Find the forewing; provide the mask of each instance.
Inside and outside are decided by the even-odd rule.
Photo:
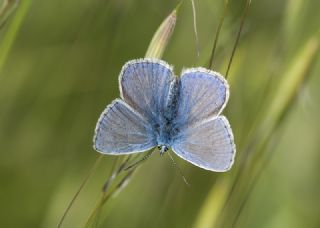
[[[225,106],[228,100],[229,94],[229,87],[227,82],[220,74],[216,72],[210,71],[204,68],[191,68],[193,69],[188,69],[183,72],[181,78],[181,87],[180,94],[178,102],[178,114],[176,119],[176,123],[179,127],[185,125],[189,125],[194,124],[200,121],[204,121],[220,114]]]
[[[123,101],[119,99],[116,99],[109,105],[101,115],[96,127],[94,139],[94,148],[98,151],[104,154],[126,154],[145,151],[157,145],[151,128],[148,123],[140,114],[136,112],[128,105]]]
[[[119,80],[121,96],[127,104],[128,104],[146,118],[149,122],[153,122],[159,118],[159,114],[164,112],[169,92],[170,84],[174,79],[172,68],[166,63],[160,60],[141,59],[131,61],[125,64],[120,74]]]
[[[219,172],[223,172],[229,170],[233,164],[235,153],[235,146],[232,131],[228,122],[224,116],[220,116],[192,127],[187,128],[175,138],[172,147],[173,151],[182,158],[190,162],[195,165],[208,170]]]

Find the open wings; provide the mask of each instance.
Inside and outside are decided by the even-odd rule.
[[[190,162],[195,165],[208,170],[220,172],[226,171],[230,169],[233,163],[235,152],[235,146],[232,131],[226,118],[219,115],[227,103],[229,96],[229,87],[226,80],[218,73],[202,68],[193,68],[183,71],[181,78],[181,88],[178,103],[178,113],[174,125],[175,129],[179,129],[178,133],[174,137],[172,144],[173,151],[182,158]]]
[[[175,153],[182,158],[197,166],[211,171],[222,172],[229,170],[233,164],[235,153],[235,146],[232,132],[229,124],[227,120],[224,116],[220,116],[186,129],[175,139],[172,148]]]
[[[179,128],[194,124],[200,121],[203,121],[218,115],[221,113],[227,102],[229,97],[229,87],[226,80],[217,72],[210,71],[204,68],[192,68],[186,70],[182,73],[181,80],[180,85],[181,83],[180,96],[178,102],[179,105],[177,118],[175,123]]]
[[[148,122],[138,113],[133,110],[130,106],[120,99],[116,99],[108,106],[102,114],[97,124],[94,139],[94,148],[98,151],[105,154],[126,154],[145,151],[157,145],[154,135],[154,133]]]
[[[164,114],[170,88],[170,85],[174,80],[172,69],[168,64],[160,60],[144,59],[134,60],[127,63],[123,68],[120,74],[119,80],[120,86],[121,98],[135,110],[145,117],[150,123],[159,122],[159,116]]]

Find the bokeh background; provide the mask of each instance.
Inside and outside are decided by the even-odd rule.
[[[268,227],[272,228],[319,227],[320,223],[320,76],[320,60],[317,55],[320,29],[320,2],[316,0],[296,0],[270,1],[254,0],[249,11],[228,80],[231,87],[230,101],[224,113],[229,119],[234,132],[238,152],[233,169],[227,173],[216,173],[205,171],[177,158],[178,163],[191,184],[188,188],[168,161],[155,155],[139,168],[127,186],[106,204],[100,214],[98,227]],[[98,156],[92,148],[92,138],[97,119],[106,105],[119,96],[118,75],[122,65],[128,60],[143,57],[154,33],[162,21],[177,5],[179,1],[165,0],[57,0],[53,1],[33,0],[21,0],[15,11],[4,17],[0,33],[0,227],[56,227],[65,209]],[[195,0],[201,57],[197,58],[191,1],[184,1],[179,10],[175,30],[162,59],[174,65],[177,74],[185,67],[206,66],[212,48],[214,35],[224,8],[224,2],[219,0]],[[236,186],[249,186],[251,172],[247,172],[243,178],[237,180],[237,174],[244,168],[260,162],[258,155],[251,162],[244,156],[248,143],[256,136],[255,132],[268,118],[268,106],[278,100],[271,95],[282,94],[283,78],[298,71],[303,68],[303,80],[297,83],[296,95],[278,120],[261,152],[268,159],[261,165],[259,175],[252,176],[253,182],[250,191],[240,188],[233,192],[231,201],[221,203],[225,189],[223,183],[238,180]],[[79,196],[66,218],[63,227],[82,227],[97,201],[103,184],[109,173],[114,157],[106,156]],[[214,69],[224,74],[240,23],[245,1],[231,0],[222,30],[215,58]],[[218,222],[206,221],[212,217],[218,217]],[[215,210],[222,203],[224,210]],[[2,0],[1,5],[13,2]]]

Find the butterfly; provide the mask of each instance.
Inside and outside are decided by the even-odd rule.
[[[236,149],[232,130],[226,117],[220,115],[227,103],[229,96],[229,85],[221,74],[201,67],[183,70],[180,77],[174,75],[172,66],[162,60],[150,59],[138,59],[129,61],[123,66],[119,76],[120,99],[116,99],[105,108],[96,125],[94,139],[94,149],[101,153],[111,155],[120,155],[144,152],[158,146],[161,155],[171,148],[179,157],[201,168],[212,171],[221,172],[229,170],[233,165]]]

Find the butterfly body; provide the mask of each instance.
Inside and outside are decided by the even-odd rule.
[[[195,165],[208,170],[221,172],[230,169],[234,161],[235,149],[232,131],[226,118],[220,115],[228,100],[229,94],[229,87],[225,79],[218,73],[202,68],[192,68],[183,71],[180,77],[174,75],[172,67],[163,61],[148,59],[131,60],[123,67],[119,77],[120,95],[121,99],[114,100],[103,112],[97,124],[94,139],[94,148],[100,153],[118,155],[142,152],[158,146],[161,156],[170,148],[179,156]]]
[[[168,99],[167,99],[165,108],[163,112],[159,113],[159,117],[160,121],[155,125],[160,127],[155,131],[157,134],[157,145],[161,147],[161,153],[164,153],[172,144],[172,140],[179,130],[179,128],[175,126],[174,125],[175,118],[177,117],[178,107],[178,103],[180,88],[180,82],[179,78],[175,77],[175,78],[171,83],[169,91]]]

